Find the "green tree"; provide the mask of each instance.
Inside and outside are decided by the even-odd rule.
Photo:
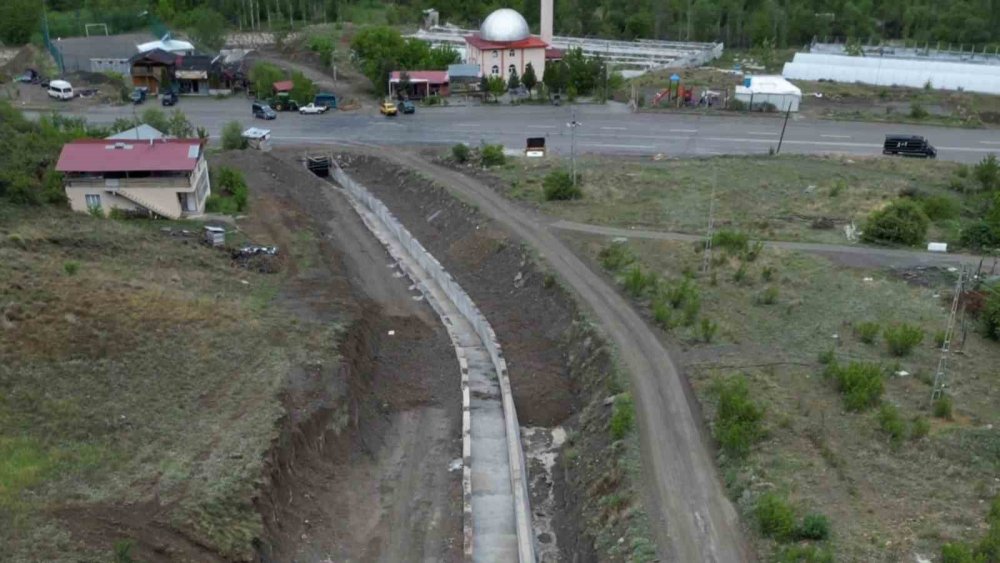
[[[519,88],[521,83],[516,70],[512,69],[508,79],[507,86],[507,90],[515,90]]]
[[[929,224],[929,220],[919,204],[909,199],[900,199],[883,208],[872,213],[865,224],[862,239],[869,242],[901,244],[911,246],[921,244],[924,240]]]
[[[491,76],[488,80],[488,91],[493,96],[495,101],[499,101],[499,97],[503,95],[506,90],[506,84],[500,76]]]
[[[141,121],[165,134],[169,134],[171,123],[170,119],[159,108],[152,107],[145,110],[141,116]]]
[[[177,138],[189,138],[193,137],[195,132],[194,128],[183,113],[179,110],[174,110],[171,115],[168,121],[167,134]]]
[[[188,32],[193,42],[200,48],[212,52],[216,52],[224,46],[227,26],[225,18],[219,12],[207,7],[200,7],[193,10],[186,15],[185,20],[190,22]]]
[[[553,63],[545,65],[542,81],[550,92],[559,93],[565,90],[568,80],[568,76],[566,66],[561,60]]]
[[[41,3],[33,0],[3,0],[0,4],[0,42],[14,46],[27,43],[30,39],[32,34],[38,30],[41,18]]]
[[[273,64],[262,61],[257,61],[251,69],[249,74],[249,78],[255,93],[257,97],[262,99],[271,96],[274,83],[285,79],[285,75],[282,69]]]
[[[1000,162],[998,162],[996,155],[991,153],[982,159],[974,168],[974,176],[984,190],[990,191],[1000,189]]]
[[[243,126],[238,121],[230,121],[223,128],[221,138],[222,146],[224,150],[234,150],[245,149],[248,145],[247,140],[242,136]]]
[[[312,102],[318,92],[318,88],[312,80],[307,77],[300,71],[294,71],[291,76],[293,87],[290,93],[291,99],[303,105]]]
[[[400,72],[399,79],[397,86],[397,96],[409,97],[411,94],[412,83],[408,72],[404,70]]]
[[[533,63],[528,62],[525,68],[524,74],[521,81],[530,95],[538,82],[536,74],[532,64]]]

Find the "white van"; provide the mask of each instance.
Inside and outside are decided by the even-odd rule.
[[[60,100],[69,100],[73,98],[74,94],[72,86],[69,82],[61,80],[52,80],[49,84],[48,91],[48,95],[53,98]]]

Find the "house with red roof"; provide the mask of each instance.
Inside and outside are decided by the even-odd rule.
[[[95,209],[106,215],[115,209],[137,214],[177,219],[182,217],[202,214],[211,191],[209,174],[202,141],[198,139],[140,139],[135,140],[121,139],[80,139],[64,145],[55,169],[63,174],[66,195],[72,209],[81,212],[91,212]]]
[[[394,97],[415,99],[419,100],[432,95],[450,96],[449,75],[447,71],[392,71],[389,77],[389,96]]]

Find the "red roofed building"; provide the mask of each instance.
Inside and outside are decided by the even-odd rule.
[[[72,209],[81,212],[89,212],[95,208],[106,214],[114,209],[175,219],[204,213],[206,199],[211,192],[208,168],[201,139],[147,139],[134,141],[119,139],[82,139],[64,145],[55,169],[63,174],[65,190]]]
[[[419,99],[433,95],[448,96],[450,92],[449,83],[449,76],[447,71],[392,71],[389,78],[389,97],[395,97],[399,94],[404,94],[406,98]],[[400,82],[405,72],[410,84],[406,92],[401,92]]]
[[[519,77],[524,75],[525,69],[530,62],[539,81],[544,73],[548,43],[542,39],[531,34],[527,23],[519,13],[511,9],[503,8],[493,12],[483,21],[479,33],[466,37],[467,50],[467,63],[479,66],[483,76],[500,76],[506,81],[514,70]]]

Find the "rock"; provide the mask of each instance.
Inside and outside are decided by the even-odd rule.
[[[181,279],[179,275],[175,273],[171,275],[170,280],[171,282],[176,283],[180,283]]]
[[[74,325],[78,324],[78,319],[76,315],[72,313],[66,313],[68,314],[64,315],[64,320],[70,324]]]
[[[514,286],[517,288],[522,288],[525,284],[525,277],[522,272],[518,272],[514,279]]]
[[[603,401],[603,405],[605,406],[609,406],[613,405],[614,402],[617,396],[618,395],[613,395],[608,397]]]

